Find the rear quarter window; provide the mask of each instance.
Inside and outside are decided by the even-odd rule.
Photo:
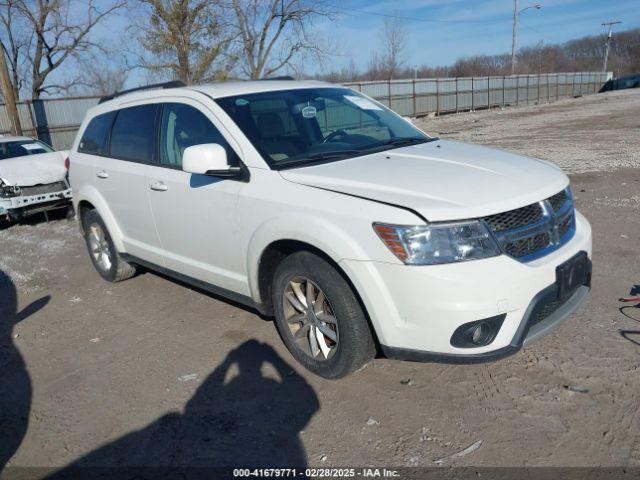
[[[96,116],[90,121],[83,134],[78,149],[79,152],[97,155],[108,155],[108,144],[109,132],[115,116],[115,112],[109,112],[104,114]]]

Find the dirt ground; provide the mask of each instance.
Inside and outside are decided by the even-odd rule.
[[[18,466],[115,465],[212,465],[235,459],[240,463],[263,465],[306,464],[316,466],[640,466],[640,384],[637,377],[640,357],[640,308],[619,309],[618,299],[640,280],[640,169],[640,119],[639,90],[593,96],[546,105],[455,115],[421,121],[426,130],[446,137],[496,146],[551,160],[573,172],[572,179],[577,206],[592,223],[594,232],[594,288],[585,305],[557,330],[514,356],[494,363],[469,366],[412,363],[378,359],[356,374],[338,381],[322,380],[299,367],[284,348],[271,322],[254,312],[149,272],[118,284],[106,284],[94,271],[75,223],[65,220],[17,225],[0,230],[0,402],[7,424],[0,426],[0,465]],[[472,453],[454,456],[473,444]]]

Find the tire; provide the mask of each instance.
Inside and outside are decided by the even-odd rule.
[[[70,204],[67,208],[65,215],[66,219],[69,220],[73,220],[75,217],[75,210],[73,206],[73,205]]]
[[[111,237],[102,219],[96,210],[90,210],[82,215],[82,222],[85,240],[90,258],[96,270],[103,279],[113,283],[125,280],[134,276],[136,272],[136,267],[125,261],[117,251],[114,245]]]
[[[283,341],[294,358],[307,369],[321,377],[333,379],[343,377],[359,369],[374,358],[376,350],[374,340],[365,314],[352,288],[339,272],[326,260],[312,252],[301,251],[286,257],[277,268],[274,275],[272,292],[276,326]],[[309,303],[308,288],[310,288],[312,309],[306,308]]]

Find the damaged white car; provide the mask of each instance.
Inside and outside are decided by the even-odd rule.
[[[47,144],[39,140],[27,137],[9,136],[0,136],[0,219],[15,221],[36,213],[42,212],[46,215],[48,211],[66,208],[70,214],[74,213],[71,204],[72,193],[68,180],[68,151],[55,151]]]

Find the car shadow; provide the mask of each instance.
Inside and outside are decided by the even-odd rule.
[[[200,467],[306,467],[307,459],[299,434],[319,408],[319,400],[313,388],[286,363],[270,346],[251,339],[230,352],[225,359],[200,386],[181,412],[168,413],[141,429],[130,433],[85,455],[63,469],[52,474],[49,478],[77,478],[95,467],[106,468],[116,474],[125,474],[127,468],[132,469],[150,467],[154,470]]]
[[[4,468],[19,447],[25,435],[27,430],[32,398],[32,384],[23,357],[15,344],[14,331],[14,326],[44,307],[51,300],[48,295],[35,301],[18,313],[17,308],[17,294],[15,285],[9,276],[0,269],[0,472]]]
[[[170,275],[151,268],[140,265],[138,265],[136,276],[150,274],[181,286],[218,301],[223,302],[250,313],[258,317],[265,322],[273,322],[273,317],[264,314],[254,307],[245,304],[230,298],[203,288]]]
[[[4,230],[16,225],[34,225],[67,219],[72,219],[68,207],[63,207],[45,212],[39,212],[25,217],[18,220],[12,220],[0,219],[0,230]]]
[[[625,317],[636,322],[640,323],[640,303],[636,304],[630,304],[622,306],[618,308],[619,312]],[[617,332],[625,339],[636,345],[640,346],[640,330],[622,330],[622,329]],[[631,289],[629,294],[633,296],[640,294],[640,285],[634,285]]]

